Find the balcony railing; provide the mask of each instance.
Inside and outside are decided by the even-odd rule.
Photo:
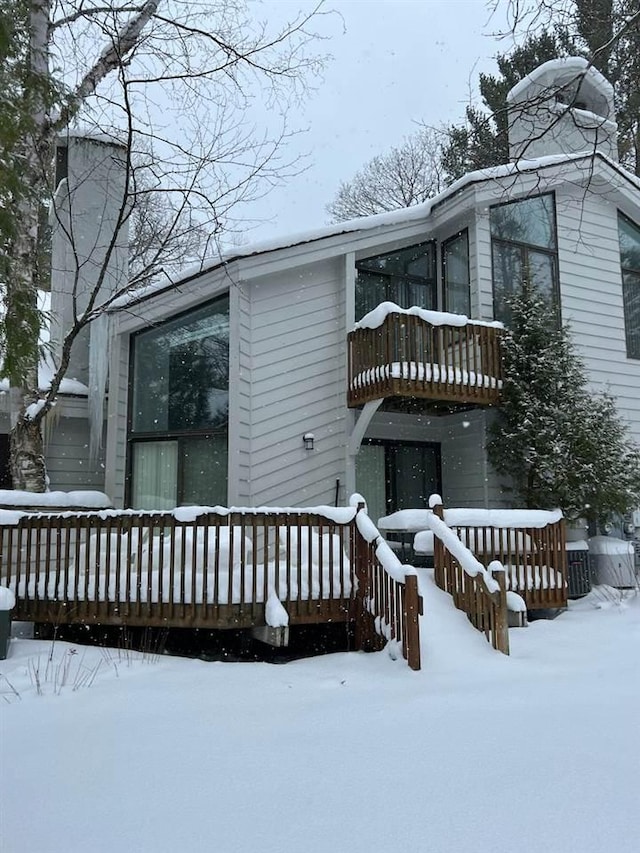
[[[486,406],[497,404],[501,395],[502,377],[499,341],[502,330],[498,325],[469,321],[462,317],[417,309],[415,314],[399,310],[388,313],[382,322],[373,328],[363,324],[349,334],[348,406],[355,407],[376,399],[394,397],[412,397],[453,404]]]

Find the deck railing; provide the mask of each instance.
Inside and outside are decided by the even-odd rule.
[[[419,593],[417,575],[414,568],[402,566],[381,535],[364,511],[360,510],[356,519],[356,525],[359,531],[356,550],[355,594],[358,611],[368,614],[367,618],[359,620],[356,625],[358,647],[366,649],[380,647],[379,638],[398,645],[411,668],[418,671],[421,667],[420,656],[419,617],[423,611],[422,598]]]
[[[348,406],[355,407],[376,399],[394,396],[409,396],[450,403],[492,405],[500,400],[502,373],[499,345],[501,328],[469,321],[465,325],[433,324],[416,314],[389,313],[380,326],[357,328],[348,334],[349,367],[348,372]]]
[[[505,572],[500,563],[487,564],[477,560],[461,539],[444,524],[442,505],[434,502],[430,526],[434,534],[434,580],[439,587],[452,595],[455,606],[466,614],[470,622],[479,630],[484,632],[487,639],[496,650],[509,655],[508,617]]]
[[[524,600],[529,610],[562,608],[567,606],[567,558],[565,542],[565,524],[562,518],[539,527],[527,525],[526,519],[530,512],[516,509],[512,515],[522,514],[522,524],[518,526],[469,525],[456,523],[454,514],[446,520],[449,525],[484,565],[496,560],[501,562],[505,568],[507,589],[518,593]]]
[[[330,622],[354,622],[357,637],[363,620],[370,620],[370,611],[358,593],[354,578],[356,567],[367,578],[381,571],[358,529],[355,509],[322,507],[305,510],[210,510],[183,508],[170,512],[104,511],[98,512],[24,515],[12,523],[0,525],[0,585],[11,587],[17,597],[14,619],[55,624],[75,623],[175,627],[242,628],[268,625],[267,604],[276,597],[284,607],[290,625]],[[393,586],[388,604],[391,611],[406,613],[405,589]],[[410,666],[409,635],[403,626],[394,628],[394,638],[401,638]]]
[[[524,600],[528,610],[557,609],[567,607],[567,556],[565,544],[565,522],[559,513],[523,510],[495,511],[459,509],[445,509],[444,518],[448,526],[483,565],[487,566],[495,560],[504,566],[507,591],[517,592]],[[436,561],[434,547],[434,566]]]

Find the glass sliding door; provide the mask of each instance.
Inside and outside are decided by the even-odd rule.
[[[365,439],[358,454],[356,465],[356,488],[367,501],[370,517],[375,521],[380,517],[402,509],[427,508],[430,494],[441,493],[440,444],[402,441],[397,442],[372,439]]]
[[[376,523],[379,518],[387,514],[386,487],[386,472],[385,449],[382,444],[362,444],[356,460],[356,489],[366,500],[370,518]]]

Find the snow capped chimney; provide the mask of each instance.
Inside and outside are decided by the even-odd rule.
[[[598,70],[581,57],[570,57],[545,62],[511,89],[507,96],[509,128],[509,148],[511,161],[534,159],[549,155],[599,152],[615,160],[618,158],[613,87]]]
[[[126,150],[120,143],[106,136],[68,132],[59,138],[56,147],[56,191],[50,214],[52,237],[51,302],[51,340],[56,361],[59,356],[64,337],[78,316],[86,309],[93,294],[99,287],[96,305],[116,289],[122,287],[128,279],[128,236],[126,224],[118,229],[119,216],[126,194]],[[89,351],[91,325],[83,330],[73,344],[67,376],[89,384]]]

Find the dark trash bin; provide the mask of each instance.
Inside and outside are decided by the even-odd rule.
[[[13,592],[6,587],[0,586],[0,660],[6,659],[9,639],[11,630],[11,612],[15,605],[15,597]]]
[[[11,630],[11,610],[0,610],[0,660],[5,660],[8,652],[8,646]]]
[[[591,590],[591,581],[589,552],[587,542],[567,542],[568,586],[568,598],[573,599],[582,597],[588,594]]]

